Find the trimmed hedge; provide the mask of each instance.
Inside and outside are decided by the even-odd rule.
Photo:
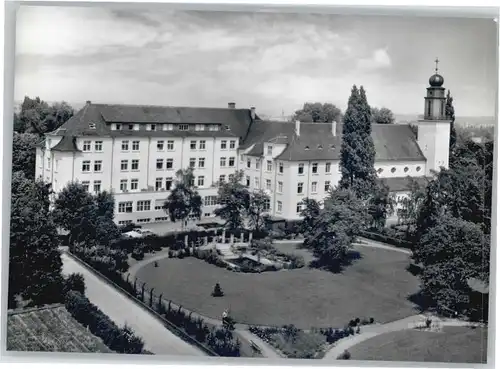
[[[78,292],[74,291],[70,291],[66,294],[65,301],[65,306],[68,312],[80,323],[84,326],[89,328],[92,333],[102,339],[105,345],[115,352],[129,354],[139,354],[143,353],[143,348],[144,344],[141,338],[135,335],[129,327],[120,328],[106,315],[96,306],[91,303],[85,296]]]
[[[410,242],[403,239],[393,237],[371,231],[364,231],[360,233],[360,236],[376,241],[386,243],[399,248],[403,248],[411,250],[413,249],[413,244]]]

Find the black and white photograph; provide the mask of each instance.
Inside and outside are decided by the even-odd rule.
[[[29,356],[32,352],[118,354],[205,361],[224,358],[246,359],[256,363],[290,363],[290,359],[305,359],[329,367],[346,361],[489,364],[488,335],[492,235],[494,152],[498,81],[498,22],[493,17],[372,14],[305,9],[190,9],[160,4],[96,4],[91,5],[20,5],[16,11],[13,115],[3,123],[12,127],[12,159],[10,176],[10,237],[3,265],[9,270],[5,293],[6,354]]]

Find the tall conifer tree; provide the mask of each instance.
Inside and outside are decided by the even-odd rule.
[[[355,192],[357,196],[363,199],[367,199],[375,188],[375,184],[376,175],[374,167],[375,151],[373,140],[371,136],[371,109],[367,101],[365,90],[362,87],[358,90],[357,86],[353,86],[348,103],[348,107],[344,116],[343,127],[343,135],[341,151],[341,160],[340,164],[342,173],[340,184],[342,188],[349,188]]]

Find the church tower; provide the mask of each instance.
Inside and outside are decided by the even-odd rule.
[[[444,84],[444,78],[438,72],[438,66],[439,60],[436,59],[435,74],[430,77],[425,98],[424,119],[418,122],[418,133],[417,142],[427,160],[425,175],[431,175],[433,171],[439,171],[442,167],[448,169],[449,158],[450,120],[446,118],[445,107],[446,100]]]

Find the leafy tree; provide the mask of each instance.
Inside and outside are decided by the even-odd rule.
[[[418,182],[414,179],[412,177],[408,177],[408,185],[409,195],[403,198],[401,202],[401,206],[398,210],[398,216],[401,223],[407,226],[406,230],[407,238],[408,240],[415,230],[416,225],[421,206],[425,196],[425,188],[422,188]]]
[[[321,103],[317,102],[315,103],[305,103],[302,109],[296,111],[292,117],[292,121],[299,120],[302,122],[315,122],[330,123],[334,121],[340,122],[342,115],[341,110],[334,105],[330,103]]]
[[[250,197],[248,207],[246,210],[246,214],[249,220],[249,224],[256,232],[265,228],[266,222],[266,216],[263,214],[268,211],[269,211],[270,199],[268,195],[262,190],[260,190],[250,193]]]
[[[370,197],[369,202],[369,213],[372,219],[372,226],[379,230],[381,230],[385,227],[386,221],[389,216],[393,214],[395,202],[393,197],[390,193],[390,189],[384,181],[377,183],[374,194]]]
[[[484,281],[488,280],[489,270],[489,238],[484,236],[482,229],[479,225],[446,214],[440,218],[438,222],[423,235],[414,252],[414,259],[423,264],[423,271],[420,276],[422,284],[422,290],[426,296],[431,297],[436,304],[460,312],[467,308],[470,289],[468,282],[470,278],[477,278]]]
[[[302,209],[300,214],[303,218],[300,227],[300,232],[304,234],[308,232],[313,228],[317,218],[320,213],[320,205],[318,201],[314,199],[309,198],[305,198],[302,202]]]
[[[19,114],[14,114],[14,127],[17,132],[22,133],[26,132],[42,134],[54,131],[74,115],[74,111],[72,107],[65,102],[56,103],[51,105],[37,97],[34,100],[26,96],[22,104],[21,105]]]
[[[39,136],[28,133],[20,133],[14,132],[13,139],[12,164],[12,172],[22,171],[27,178],[34,179],[35,177],[36,153],[36,145],[39,140]]]
[[[182,228],[186,225],[188,217],[194,217],[199,219],[201,216],[202,199],[197,190],[195,190],[193,168],[189,168],[184,170],[180,170],[176,173],[177,177],[174,188],[173,189],[165,202],[163,207],[169,216],[171,221],[175,223],[178,219],[182,221]]]
[[[247,187],[243,185],[242,181],[244,174],[242,170],[237,172],[232,176],[230,177],[228,182],[224,182],[218,183],[218,194],[217,203],[222,205],[213,211],[215,215],[226,221],[225,226],[226,227],[233,230],[241,228],[243,225],[243,215],[249,207],[250,201],[250,194]]]
[[[99,193],[95,196],[96,210],[96,239],[99,244],[107,246],[114,240],[120,238],[121,233],[118,227],[114,221],[114,212],[115,202],[113,194],[105,191]]]
[[[98,207],[94,198],[79,182],[70,182],[57,196],[54,203],[54,215],[56,223],[59,227],[69,232],[70,246],[74,246],[81,244],[94,245],[97,241],[97,221]]]
[[[363,202],[357,198],[353,191],[344,189],[336,189],[331,191],[329,195],[325,200],[325,204],[311,230],[305,234],[304,245],[313,250],[314,254],[319,258],[321,264],[335,267],[345,261],[352,243],[364,228],[367,222],[367,214]]]
[[[342,177],[339,184],[343,188],[349,188],[353,190],[359,198],[366,199],[372,194],[375,187],[375,183],[376,173],[374,168],[375,152],[374,144],[371,135],[371,111],[367,101],[365,92],[362,86],[358,91],[357,86],[353,86],[344,117],[340,167],[342,172]]]
[[[395,121],[393,113],[390,109],[382,107],[381,109],[373,107],[371,109],[371,122],[375,124],[393,124]]]
[[[448,90],[446,98],[445,110],[445,114],[446,118],[451,120],[450,129],[450,139],[449,144],[450,154],[452,154],[457,140],[457,134],[454,123],[455,123],[455,112],[453,104],[453,98],[450,93],[450,90]]]
[[[49,200],[50,186],[39,180],[35,181],[29,179],[21,172],[14,172],[12,180],[11,213],[9,259],[9,303],[11,307],[15,306],[16,296],[21,296],[23,300],[27,300],[32,305],[39,305],[61,301],[63,284],[62,271],[62,263],[58,246],[57,231],[49,209]]]

